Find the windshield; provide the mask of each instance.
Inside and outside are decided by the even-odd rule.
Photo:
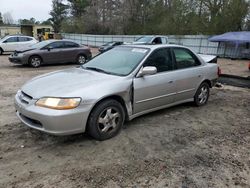
[[[141,37],[136,40],[136,42],[139,42],[150,43],[153,37],[147,36],[143,37]]]
[[[145,56],[149,50],[149,49],[144,48],[124,47],[116,47],[111,50],[104,53],[94,58],[87,63],[82,66],[83,68],[100,72],[116,75],[124,76],[130,74],[134,69],[141,61]]]
[[[1,41],[5,40],[8,36],[9,35],[5,36],[1,38],[0,37],[0,41]]]
[[[33,48],[41,48],[49,44],[50,42],[51,44],[51,42],[47,40],[48,41],[45,41],[39,42],[33,45],[30,46]]]

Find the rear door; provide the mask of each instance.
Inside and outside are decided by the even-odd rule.
[[[19,47],[27,47],[33,44],[34,44],[33,39],[34,38],[21,36],[19,37],[18,38],[18,43]]]
[[[62,49],[62,57],[64,62],[76,62],[77,56],[79,51],[78,47],[79,49],[79,44],[69,41],[64,41],[64,47]]]
[[[176,63],[177,70],[173,71],[176,73],[175,81],[176,89],[176,94],[175,101],[180,101],[193,98],[197,89],[199,85],[202,81],[204,76],[203,73],[203,66],[196,56],[189,50],[185,48],[177,47],[179,48],[172,48],[173,55]]]
[[[55,41],[57,42],[53,42],[49,44],[41,50],[41,53],[44,63],[61,63],[65,62],[63,60],[62,50],[64,46],[64,45],[63,41]]]
[[[154,51],[148,58],[144,63],[143,67],[149,66],[153,66],[157,68],[157,73],[153,75],[148,75],[138,78],[134,78],[134,114],[138,113],[166,105],[173,103],[175,89],[173,81],[174,67],[174,63],[169,48],[162,48]]]

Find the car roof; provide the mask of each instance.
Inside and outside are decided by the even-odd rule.
[[[144,35],[140,37],[166,37],[167,39],[167,36],[163,35]]]
[[[153,44],[149,45],[151,44],[144,45],[138,44],[139,45],[134,44],[136,45],[132,44],[128,44],[124,45],[120,45],[126,47],[126,46],[128,47],[143,48],[147,48],[151,50],[153,50],[164,47],[178,47],[185,48],[189,49],[187,47],[179,45],[173,44],[157,44],[151,45]]]
[[[16,34],[12,35],[7,35],[4,37],[25,37],[34,38],[31,36],[29,36],[21,34]]]
[[[50,39],[46,41],[53,42],[60,42],[58,41],[67,42],[73,42],[79,44],[78,42],[72,40],[64,39]]]

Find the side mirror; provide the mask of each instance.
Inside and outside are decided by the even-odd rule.
[[[53,49],[53,48],[49,46],[48,48],[47,46],[47,50],[50,51]]]
[[[146,75],[153,75],[157,73],[157,68],[153,66],[145,66],[147,67],[143,67],[138,74],[137,77],[142,77]]]

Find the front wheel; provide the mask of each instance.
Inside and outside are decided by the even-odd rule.
[[[32,67],[36,68],[40,67],[41,63],[42,63],[42,59],[38,56],[32,56],[31,58],[30,56],[29,63]]]
[[[3,51],[0,47],[0,55],[4,54],[3,53]]]
[[[199,86],[199,87],[194,97],[194,102],[196,106],[201,106],[206,104],[208,100],[210,91],[209,92],[209,87],[208,83],[204,82]]]
[[[78,54],[77,61],[78,64],[82,64],[86,63],[87,59],[86,59],[85,55],[80,54],[79,56]]]
[[[124,110],[121,104],[115,100],[110,99],[102,102],[97,106],[95,107],[91,113],[89,118],[87,127],[87,131],[89,135],[96,139],[101,141],[104,140],[111,138],[118,134],[122,127],[125,119]]]

